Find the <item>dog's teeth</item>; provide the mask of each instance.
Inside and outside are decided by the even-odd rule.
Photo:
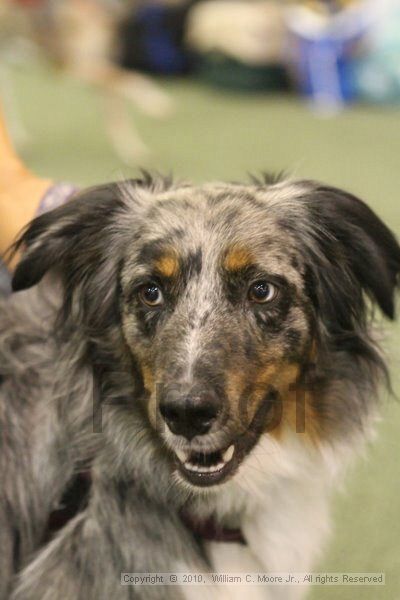
[[[193,464],[187,461],[184,465],[186,469],[193,472],[206,473],[213,473],[218,471],[222,469],[225,465],[225,463],[221,462],[215,465],[210,466],[200,465]]]
[[[228,462],[232,459],[235,448],[232,444],[224,453],[222,456],[222,460],[217,464],[206,465],[204,464],[192,463],[188,458],[188,454],[186,454],[180,450],[175,452],[181,461],[184,465],[185,469],[192,472],[196,472],[205,474],[208,473],[216,473],[224,468]]]
[[[196,470],[201,473],[207,473],[211,471],[210,467],[204,466],[197,466]]]
[[[220,470],[226,465],[224,464],[226,463],[222,462],[212,467],[212,471],[215,472]]]
[[[175,452],[181,462],[184,463],[186,462],[188,457],[187,453],[182,450],[175,450]]]
[[[200,471],[200,468],[198,466],[188,462],[187,461],[184,465],[187,470],[192,471]]]
[[[208,466],[200,465],[196,465],[189,462],[186,462],[184,466],[188,470],[193,472],[193,471],[201,473],[212,473],[217,472],[222,469],[225,465],[225,463],[221,462],[216,465]]]
[[[223,457],[224,462],[228,462],[232,459],[234,452],[234,445],[232,445],[224,452]]]

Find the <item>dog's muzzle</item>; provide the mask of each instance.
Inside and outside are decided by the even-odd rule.
[[[166,437],[179,473],[184,480],[199,488],[223,483],[235,474],[243,460],[255,445],[262,433],[268,430],[276,396],[275,392],[267,391],[264,398],[250,423],[232,427],[224,405],[223,395],[203,390],[199,393],[176,394],[170,391],[161,397],[159,409],[170,433]]]
[[[223,401],[219,395],[212,390],[203,388],[199,390],[191,389],[182,394],[182,388],[169,390],[160,398],[159,411],[170,432],[180,439],[184,438],[187,450],[181,449],[175,449],[175,458],[179,471],[184,478],[191,483],[198,486],[208,486],[222,481],[227,477],[233,465],[234,445],[230,444],[216,451],[214,447],[207,451],[207,436],[212,433],[218,433],[222,427],[224,418]],[[202,445],[204,441],[204,448],[201,452],[193,451],[190,447]],[[194,440],[194,444],[190,443]]]

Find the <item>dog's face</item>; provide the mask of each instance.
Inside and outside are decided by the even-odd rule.
[[[400,250],[392,234],[364,204],[345,193],[306,182],[250,185],[169,186],[159,189],[152,184],[125,184],[91,191],[71,204],[38,219],[21,239],[29,248],[13,279],[16,290],[36,282],[48,268],[59,268],[70,298],[77,294],[84,321],[99,335],[111,326],[120,330],[143,383],[143,401],[150,425],[165,444],[173,466],[184,481],[196,486],[219,485],[230,478],[264,433],[278,438],[285,427],[299,428],[299,410],[306,426],[299,432],[314,440],[323,435],[327,410],[331,421],[343,422],[347,417],[331,406],[319,406],[314,391],[307,390],[307,374],[317,371],[320,380],[324,359],[326,363],[348,352],[348,360],[360,360],[363,353],[374,351],[364,340],[365,293],[372,295],[387,315],[393,317],[393,292],[400,265]],[[372,261],[381,273],[371,271],[364,261]]]
[[[196,485],[210,485],[223,481],[232,474],[263,432],[279,427],[284,402],[292,393],[302,364],[309,361],[312,344],[312,316],[311,301],[307,296],[303,265],[293,237],[279,223],[280,213],[273,205],[266,207],[264,192],[250,194],[243,188],[229,190],[211,187],[206,190],[185,189],[169,191],[153,198],[131,245],[127,247],[121,276],[122,288],[121,312],[125,338],[139,365],[149,397],[147,404],[150,421],[174,452],[181,476]]]

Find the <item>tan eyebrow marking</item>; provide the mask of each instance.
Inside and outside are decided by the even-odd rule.
[[[228,270],[235,271],[240,270],[244,268],[253,264],[254,260],[253,256],[249,249],[245,247],[235,245],[230,248],[226,254],[223,265]]]
[[[160,274],[165,277],[176,277],[179,272],[179,262],[178,258],[175,253],[169,251],[156,259],[154,266]]]

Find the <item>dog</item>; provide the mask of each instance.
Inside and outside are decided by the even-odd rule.
[[[394,235],[365,203],[345,191],[309,180],[288,180],[266,176],[247,183],[212,183],[199,186],[144,174],[140,179],[103,185],[78,193],[70,202],[31,221],[13,248],[24,252],[13,276],[14,294],[0,305],[0,401],[1,451],[0,524],[3,538],[0,565],[0,598],[16,600],[99,600],[209,598],[296,599],[304,597],[306,586],[235,586],[229,585],[179,586],[121,585],[125,573],[169,573],[308,572],[317,561],[330,529],[329,498],[348,463],[370,437],[379,410],[378,387],[389,383],[386,363],[375,338],[372,309],[376,305],[389,320],[394,318],[400,268],[400,247]],[[49,520],[78,476],[86,473],[87,491],[73,517],[50,535]]]
[[[123,68],[118,62],[121,49],[120,28],[142,3],[135,0],[121,2],[117,0],[100,2],[96,0],[6,0],[0,8],[0,23],[4,41],[1,45],[2,53],[14,63],[19,54],[22,61],[39,51],[48,62],[61,71],[97,90],[101,101],[100,106],[107,135],[118,157],[127,165],[137,165],[137,161],[151,152],[146,143],[142,140],[129,111],[129,105],[136,106],[141,112],[155,119],[165,119],[174,112],[173,100],[152,78],[140,72]],[[16,109],[12,83],[8,75],[8,69],[3,66],[0,79],[1,89],[13,131],[22,140],[28,136],[23,130],[20,118]]]

